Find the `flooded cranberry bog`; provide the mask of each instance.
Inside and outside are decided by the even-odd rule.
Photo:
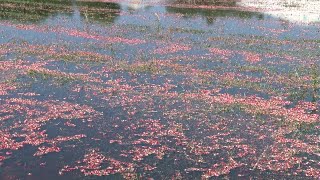
[[[0,179],[200,179],[318,179],[320,175],[320,98],[320,21],[299,22],[281,18],[267,12],[272,10],[241,6],[238,2],[224,1],[209,4],[191,4],[181,1],[172,2],[124,3],[120,1],[107,1],[11,0],[1,0],[0,7]]]

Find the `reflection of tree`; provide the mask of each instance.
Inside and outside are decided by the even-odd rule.
[[[85,17],[86,18],[90,21],[96,21],[103,24],[113,23],[114,21],[118,16],[121,8],[119,4],[114,3],[94,2],[77,2],[76,4],[79,9],[81,16]]]
[[[48,17],[57,15],[62,14],[71,16],[75,10],[79,10],[81,17],[85,18],[90,21],[97,21],[104,24],[112,23],[118,15],[118,13],[120,10],[120,6],[116,4],[112,3],[92,2],[80,2],[65,0],[66,1],[60,0],[1,0],[0,7],[0,19],[5,20],[9,20],[23,22],[31,22],[35,23],[40,22],[47,19]]]
[[[42,1],[40,0],[30,0],[26,1],[20,0],[4,0],[0,5],[0,18],[2,19],[19,21],[36,22],[43,20],[44,20],[48,17],[56,14],[60,12],[67,13],[72,11],[71,7],[72,3],[69,1],[65,1],[63,2],[55,0]]]
[[[174,0],[170,3],[175,4],[180,4],[197,5],[206,5],[223,6],[234,6],[236,5],[236,1],[234,0]]]
[[[178,13],[182,14],[186,17],[193,17],[191,16],[199,15],[205,18],[206,19],[208,24],[212,24],[216,18],[223,17],[235,17],[244,19],[248,18],[252,18],[255,17],[260,19],[264,17],[263,16],[261,13],[244,11],[233,10],[209,9],[204,9],[186,8],[166,7],[167,12]]]

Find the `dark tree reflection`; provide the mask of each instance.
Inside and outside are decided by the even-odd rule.
[[[234,10],[224,10],[218,9],[220,10],[204,9],[184,8],[171,7],[167,7],[166,10],[169,12],[174,13],[178,13],[183,14],[185,18],[192,17],[198,15],[199,17],[199,15],[206,19],[207,23],[210,24],[214,23],[214,22],[217,18],[226,17],[234,17],[243,19],[250,18],[254,18],[261,19],[264,17],[263,14],[255,12],[244,11]]]
[[[100,23],[106,24],[113,23],[118,15],[120,10],[120,5],[113,3],[91,2],[79,2],[67,0],[66,1],[58,0],[3,0],[0,4],[0,19],[13,21],[22,22],[38,23],[43,21],[50,17],[53,17],[62,14],[66,16],[71,16],[75,11],[79,11],[81,18],[91,21],[96,21]]]

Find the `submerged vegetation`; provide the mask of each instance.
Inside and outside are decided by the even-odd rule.
[[[287,21],[267,15],[255,9],[246,9],[235,1],[151,1],[145,5],[137,6],[137,2],[110,0],[104,1],[18,0],[2,0],[0,7],[0,179],[82,179],[86,176],[95,179],[251,179],[320,179],[320,67],[319,50],[320,44],[319,23],[302,24]]]

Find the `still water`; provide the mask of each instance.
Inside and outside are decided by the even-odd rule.
[[[317,11],[320,7],[317,1],[290,0],[286,1],[216,1],[209,3],[202,1],[146,1],[138,0],[118,1],[0,0],[0,179],[247,179],[251,178],[266,179],[316,179],[320,177],[319,151],[320,105],[320,20]]]

